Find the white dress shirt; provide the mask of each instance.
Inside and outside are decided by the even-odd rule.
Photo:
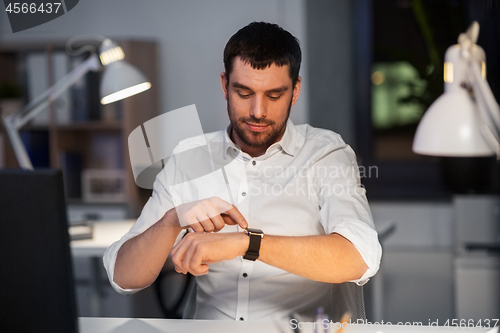
[[[218,158],[232,162],[224,166],[228,186],[221,182],[220,169],[209,175],[194,180],[176,184],[169,180],[180,172],[167,166],[157,175],[152,194],[137,221],[128,233],[108,248],[104,256],[104,264],[111,284],[118,292],[126,294],[139,291],[121,288],[113,280],[114,269],[117,252],[124,242],[140,234],[163,217],[166,212],[182,203],[197,200],[216,195],[236,205],[251,227],[261,229],[265,234],[288,236],[320,235],[338,233],[350,241],[360,253],[368,268],[361,278],[352,282],[362,285],[377,272],[382,253],[364,190],[360,183],[358,168],[353,150],[334,132],[305,125],[295,126],[289,119],[282,140],[271,145],[264,155],[254,158],[238,149],[229,137],[227,130],[205,134],[206,142],[223,144]],[[251,261],[238,257],[232,260],[209,264],[209,274],[196,277],[197,291],[196,319],[262,320],[289,318],[292,313],[309,319],[313,317],[318,306],[323,306],[326,314],[335,311],[333,289],[331,284],[310,280],[271,266],[259,261]],[[176,152],[181,152],[200,145],[200,137],[180,142]],[[240,232],[240,227],[226,225],[220,232]],[[200,183],[205,185],[199,190]]]

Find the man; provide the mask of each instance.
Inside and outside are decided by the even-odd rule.
[[[172,188],[167,185],[175,167],[165,167],[157,177],[152,195],[131,231],[107,250],[104,260],[112,286],[120,292],[129,293],[147,287],[155,280],[170,253],[177,272],[196,275],[197,287],[195,318],[205,319],[255,320],[285,318],[293,314],[310,320],[320,305],[331,315],[335,310],[333,284],[349,281],[362,285],[378,270],[381,251],[364,191],[360,185],[354,153],[338,134],[306,125],[296,126],[288,119],[291,108],[299,97],[302,83],[299,74],[301,53],[298,41],[288,32],[274,24],[254,22],[238,31],[228,42],[224,51],[225,72],[219,76],[231,124],[226,130],[205,135],[208,141],[223,143],[227,149],[222,149],[220,158],[231,156],[243,165],[247,189],[236,193],[237,207],[218,197],[174,204]],[[260,229],[250,233],[240,232],[248,227]],[[181,238],[188,227],[194,231]],[[191,143],[187,140],[178,146],[186,147]],[[227,171],[229,180],[236,177]]]

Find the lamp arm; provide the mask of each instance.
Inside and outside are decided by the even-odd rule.
[[[49,105],[58,97],[70,87],[82,78],[87,73],[90,71],[96,71],[99,69],[100,63],[96,54],[92,54],[89,58],[65,76],[55,84],[49,88],[43,93],[30,102],[22,109],[12,114],[13,120],[17,130],[21,128]]]
[[[38,114],[51,104],[54,100],[91,70],[95,71],[99,69],[100,63],[96,54],[92,54],[89,58],[64,77],[59,81],[29,103],[23,108],[3,118],[4,125],[18,162],[21,168],[31,170],[33,170],[33,167],[18,131]]]
[[[492,133],[499,144],[500,128],[500,108],[486,80],[483,79],[481,73],[479,66],[475,61],[469,61],[469,79],[473,86],[474,93],[476,100],[477,100],[481,115],[486,124],[493,124]]]
[[[19,165],[22,169],[29,170],[34,170],[30,159],[28,155],[19,133],[16,129],[11,123],[9,118],[5,117],[3,120],[4,126],[5,128],[14,152]]]

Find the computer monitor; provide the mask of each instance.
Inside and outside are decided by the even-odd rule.
[[[2,169],[0,174],[0,327],[2,332],[57,332],[74,333],[78,332],[77,316],[72,267],[62,173],[57,170],[45,170],[27,171],[15,169]]]

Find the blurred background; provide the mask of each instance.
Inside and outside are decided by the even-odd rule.
[[[143,94],[105,106],[97,104],[99,73],[90,73],[55,102],[51,113],[41,114],[22,131],[22,137],[35,168],[56,167],[64,169],[69,221],[123,221],[137,218],[150,193],[135,186],[130,168],[127,149],[127,137],[134,128],[157,115],[195,103],[205,133],[226,128],[228,124],[226,104],[220,89],[219,74],[223,71],[222,54],[226,42],[237,30],[253,21],[265,21],[279,24],[299,39],[303,54],[301,72],[303,87],[299,102],[292,108],[291,117],[295,124],[306,123],[335,131],[356,151],[361,174],[384,251],[380,273],[365,286],[368,321],[440,323],[452,318],[480,320],[500,312],[500,265],[498,261],[499,237],[498,165],[495,158],[434,158],[413,154],[411,147],[417,125],[425,111],[443,91],[443,64],[445,51],[475,19],[481,26],[478,43],[485,50],[488,81],[497,100],[500,96],[500,4],[493,0],[257,0],[251,1],[209,0],[166,1],[162,0],[85,0],[56,20],[13,34],[6,12],[0,11],[0,108],[3,115],[23,106],[84,60],[67,54],[64,48],[66,40],[77,35],[102,35],[119,42],[125,51],[125,59],[141,69],[151,81],[153,87]],[[173,306],[184,281],[182,277],[165,273],[157,284],[131,297],[120,296],[111,289],[97,255],[90,251],[73,257],[77,288],[79,316],[163,317]],[[18,167],[5,133],[0,132],[0,168]],[[461,225],[473,233],[462,232]]]

